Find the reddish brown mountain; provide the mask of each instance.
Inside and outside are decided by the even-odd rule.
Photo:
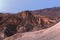
[[[11,13],[3,14],[5,13],[2,14],[1,12],[0,17],[0,36],[4,38],[7,37],[9,37],[17,33],[22,33],[26,32],[35,31],[48,28],[54,25],[58,22],[60,21],[60,12],[59,14],[60,8],[59,7],[55,7],[53,8],[49,8],[40,10],[32,11],[25,11],[19,12],[15,14],[9,14]],[[1,36],[1,34],[2,34],[2,35]]]

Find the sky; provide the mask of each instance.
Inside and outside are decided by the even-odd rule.
[[[15,13],[26,10],[38,10],[46,8],[56,7],[60,7],[60,0],[0,0],[0,12],[6,12],[11,13]]]

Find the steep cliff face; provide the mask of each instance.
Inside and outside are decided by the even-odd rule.
[[[22,11],[22,12],[19,12],[15,14],[0,14],[0,34],[3,34],[3,36],[1,35],[4,39],[5,37],[9,37],[17,33],[24,33],[24,32],[38,31],[39,30],[45,29],[50,27],[53,26],[55,24],[60,21],[60,16],[59,16],[60,14],[57,12],[57,8],[56,9],[55,8],[53,8],[54,9],[54,12],[52,12],[53,10],[52,9],[44,9],[44,10],[41,10],[39,11],[39,10],[38,11]],[[57,15],[55,15],[56,13]],[[54,13],[55,12],[55,14]],[[59,10],[58,10],[59,11]],[[57,13],[56,12],[57,12]],[[57,13],[58,13],[58,14]],[[58,14],[59,14],[59,15]]]

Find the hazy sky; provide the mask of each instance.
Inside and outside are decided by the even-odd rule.
[[[46,8],[55,7],[59,7],[60,5],[60,0],[0,0],[0,12],[7,12],[14,13],[24,10],[36,10]]]

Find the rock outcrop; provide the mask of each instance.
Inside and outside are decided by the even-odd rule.
[[[12,36],[5,39],[6,40],[10,40],[8,39],[13,40],[60,40],[60,30],[59,32],[60,28],[60,22],[55,25],[47,29],[43,30],[36,31],[34,32],[30,32],[24,33],[22,34],[18,33]],[[52,29],[53,29],[53,30],[52,31]]]

